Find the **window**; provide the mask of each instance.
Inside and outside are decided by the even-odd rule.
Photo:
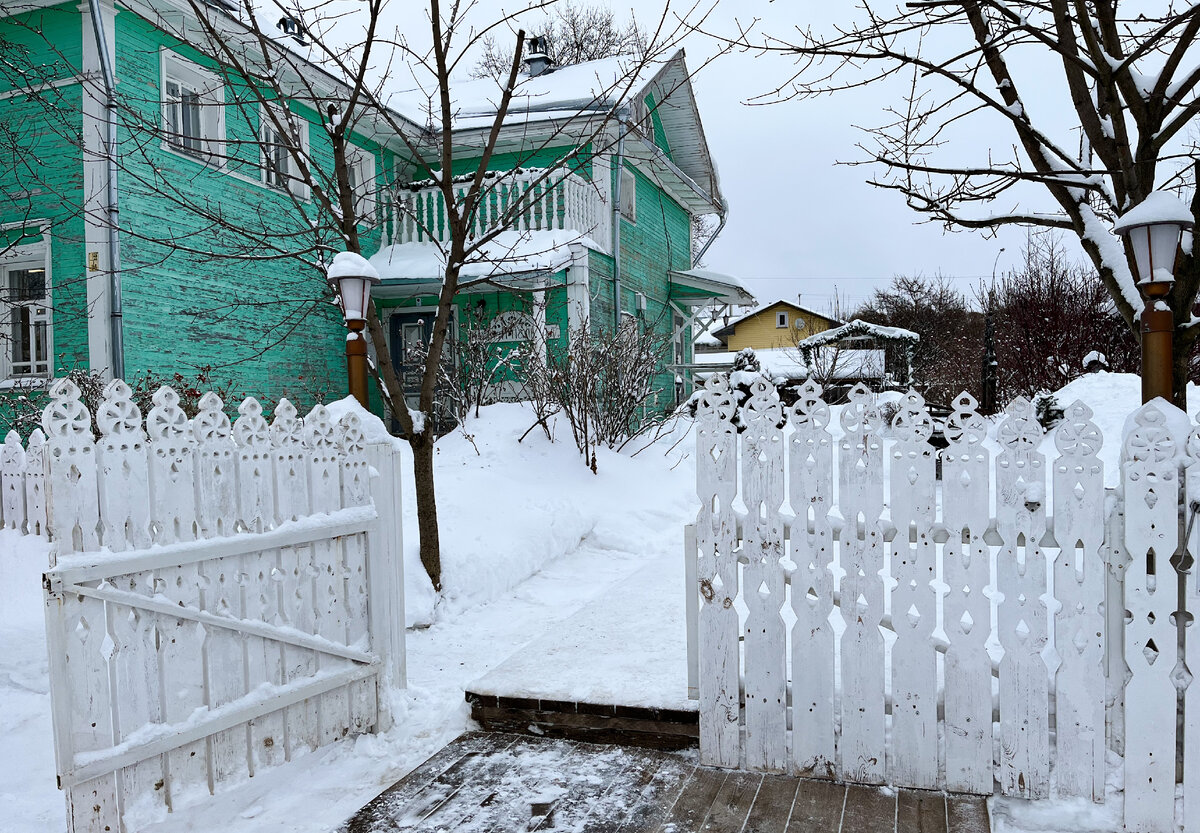
[[[218,158],[223,154],[224,128],[224,92],[219,76],[165,50],[161,60],[163,105],[163,125],[166,147],[205,159]]]
[[[350,188],[354,194],[357,211],[360,220],[369,221],[374,219],[376,206],[376,180],[374,155],[368,151],[352,147],[347,149],[347,171]]]
[[[631,223],[636,223],[636,177],[631,170],[623,169],[621,173],[620,192],[620,215]]]
[[[0,374],[5,379],[18,379],[48,377],[51,371],[51,326],[48,273],[44,249],[35,253],[29,250],[17,250],[8,260],[0,261],[0,311],[3,317],[0,338]]]
[[[271,113],[264,109],[260,114],[261,158],[262,181],[269,186],[289,191],[300,199],[309,199],[309,190],[301,175],[294,156],[295,149],[303,156],[307,154],[309,148],[308,133],[308,124],[294,113],[282,110],[274,110],[275,119],[271,118]],[[285,135],[276,128],[276,119],[281,127],[295,129],[296,136]]]
[[[788,312],[778,312],[776,316],[776,328],[785,329],[788,327]]]

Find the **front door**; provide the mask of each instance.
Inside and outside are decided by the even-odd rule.
[[[419,405],[420,389],[426,356],[436,314],[435,309],[409,312],[397,312],[391,315],[389,320],[390,356],[404,390],[408,408],[416,410]],[[441,433],[454,425],[451,391],[445,389],[444,379],[439,379],[438,389],[435,395],[435,431]],[[448,337],[443,353],[443,367],[453,368],[453,339]],[[398,421],[392,418],[392,430],[398,432],[400,428]],[[450,323],[451,335],[454,322],[452,316]]]

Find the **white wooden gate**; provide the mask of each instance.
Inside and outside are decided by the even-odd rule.
[[[358,418],[352,414],[335,424],[319,404],[303,421],[285,398],[268,424],[256,399],[245,399],[232,426],[217,395],[205,394],[197,418],[187,420],[174,389],[163,387],[144,421],[124,381],[110,382],[95,419],[98,439],[75,385],[59,379],[43,416],[45,473],[52,564],[44,579],[56,755],[60,787],[66,791],[69,829],[76,831],[134,830],[144,820],[234,783],[325,743],[389,725],[380,686],[402,684],[403,631],[387,620],[403,592],[397,524],[381,524],[372,501],[370,470]],[[389,467],[392,459],[376,450],[375,467]]]
[[[1191,686],[1175,648],[1200,672],[1200,637],[1185,641],[1176,608],[1200,610],[1196,571],[1179,574],[1171,561],[1181,546],[1187,496],[1200,499],[1200,428],[1184,440],[1168,431],[1164,414],[1152,404],[1140,409],[1122,451],[1122,488],[1106,492],[1099,452],[1104,441],[1084,402],[1071,403],[1053,437],[1058,454],[1049,464],[1039,449],[1044,435],[1028,400],[1016,399],[998,425],[999,452],[994,456],[985,442],[988,426],[969,395],[961,395],[946,425],[939,480],[930,417],[919,394],[910,390],[887,430],[869,392],[858,385],[841,411],[841,435],[835,440],[820,386],[809,381],[794,406],[783,408],[773,386],[761,379],[742,404],[724,376],[714,375],[700,393],[696,420],[699,515],[686,532],[693,681],[700,704],[701,760],[706,764],[910,787],[986,793],[1042,798],[1052,794],[1104,800],[1106,745],[1124,754],[1126,827],[1141,831],[1172,830],[1177,766],[1183,770],[1185,830],[1200,831],[1200,683]],[[1177,693],[1186,699],[1183,761],[1176,756]]]

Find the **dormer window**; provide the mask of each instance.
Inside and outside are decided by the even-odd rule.
[[[776,327],[779,329],[784,329],[788,328],[788,313],[785,311],[781,311],[776,313]]]

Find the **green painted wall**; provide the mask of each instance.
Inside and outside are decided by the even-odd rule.
[[[86,279],[82,216],[83,172],[80,160],[82,89],[73,79],[82,52],[82,30],[77,4],[71,3],[0,19],[0,59],[7,63],[8,71],[0,74],[0,94],[23,89],[0,100],[0,257],[8,246],[38,243],[48,237],[52,328],[52,353],[56,371],[62,372],[73,367],[87,367]],[[0,421],[8,409],[0,401]],[[15,83],[19,71],[23,83]]]
[[[198,367],[214,366],[218,375],[234,379],[236,393],[272,400],[288,395],[302,408],[345,395],[344,329],[310,247],[320,242],[338,247],[338,241],[309,233],[308,218],[319,216],[315,200],[298,200],[261,182],[259,150],[254,143],[260,128],[258,99],[245,84],[226,78],[225,138],[231,159],[220,169],[201,159],[164,148],[161,141],[127,124],[122,148],[126,164],[141,174],[123,180],[122,203],[127,377],[144,372],[193,374]],[[161,119],[160,56],[163,47],[206,68],[217,69],[211,61],[134,14],[125,12],[117,15],[117,71],[128,106],[153,126]],[[327,133],[307,107],[293,103],[292,110],[308,121],[311,150],[322,170],[332,170],[332,153]],[[358,143],[376,153],[376,172],[391,169],[390,158],[381,158],[375,146]],[[378,248],[378,231],[365,230],[364,250]]]

